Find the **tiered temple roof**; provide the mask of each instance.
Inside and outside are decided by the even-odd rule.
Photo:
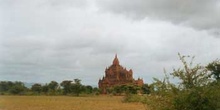
[[[139,80],[135,80],[133,77],[133,73],[132,69],[128,70],[120,65],[116,54],[115,57],[111,66],[105,69],[105,76],[101,79],[100,79],[98,83],[99,87],[102,91],[102,93],[106,93],[106,89],[117,85],[133,85],[142,86],[143,84],[143,80],[139,78],[137,79]]]

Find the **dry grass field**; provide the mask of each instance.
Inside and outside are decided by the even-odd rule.
[[[78,97],[58,96],[0,96],[0,110],[145,110],[144,105],[140,103],[123,103],[122,100],[123,97],[98,96],[90,97]]]

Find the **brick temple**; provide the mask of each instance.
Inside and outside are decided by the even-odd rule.
[[[103,78],[99,80],[98,85],[104,95],[105,94],[107,93],[106,89],[112,87],[119,85],[133,85],[142,86],[143,84],[143,80],[139,78],[136,81],[133,77],[133,73],[132,69],[128,70],[120,65],[116,54],[115,57],[111,66],[110,67],[105,69],[105,76]]]

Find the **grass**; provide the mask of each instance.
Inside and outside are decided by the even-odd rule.
[[[123,97],[119,97],[111,96],[113,97],[107,96],[102,96],[78,97],[58,96],[0,96],[0,110],[145,110],[144,105],[140,103],[123,103],[122,101]]]

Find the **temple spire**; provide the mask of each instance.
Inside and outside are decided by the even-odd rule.
[[[117,57],[117,55],[116,53],[114,60],[113,61],[113,65],[119,65],[119,61]]]
[[[115,54],[115,56],[112,61],[114,61],[111,63],[113,63],[112,65],[105,69],[105,75],[98,83],[98,85],[100,89],[103,94],[107,94],[108,93],[107,90],[112,88],[112,87],[124,85],[133,85],[137,86],[142,87],[143,83],[144,84],[143,80],[139,78],[140,79],[136,80],[133,78],[133,74],[132,69],[128,70],[122,66],[120,65],[119,64],[119,60],[117,56],[117,54]]]

